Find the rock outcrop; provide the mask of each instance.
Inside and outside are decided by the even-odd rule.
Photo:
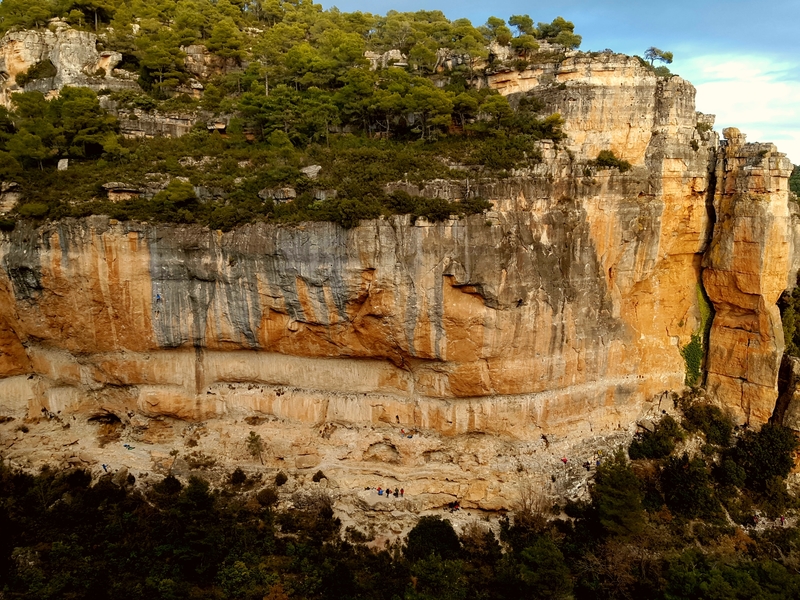
[[[37,90],[49,95],[56,94],[63,86],[83,86],[98,91],[102,89],[116,90],[127,89],[140,89],[135,81],[114,76],[114,69],[123,56],[116,52],[97,50],[97,36],[93,33],[71,29],[62,25],[49,30],[30,30],[7,33],[0,41],[0,103],[9,108],[13,92]],[[29,81],[23,88],[16,83],[16,76],[27,72],[33,67],[46,61],[51,62],[56,72],[53,76]]]
[[[709,390],[745,422],[764,423],[771,417],[776,404],[778,374],[784,343],[780,314],[776,302],[787,286],[792,257],[791,221],[788,204],[788,178],[794,166],[771,144],[745,144],[745,137],[734,127],[723,131],[726,139],[718,154],[714,176],[716,180],[714,207],[717,216],[712,243],[704,260],[703,283],[716,312],[711,329],[707,365]]]
[[[492,212],[437,224],[401,217],[368,221],[349,231],[327,222],[288,226],[257,224],[226,233],[194,227],[168,227],[116,222],[102,217],[15,230],[0,240],[0,413],[20,418],[113,414],[140,444],[153,444],[153,462],[168,450],[167,441],[207,426],[206,447],[232,461],[246,458],[243,429],[254,429],[271,441],[268,464],[323,469],[342,485],[355,488],[391,477],[424,495],[417,500],[429,506],[458,495],[468,507],[497,508],[511,503],[509,485],[519,472],[558,473],[561,490],[579,490],[582,468],[557,470],[562,455],[589,460],[595,447],[623,439],[641,419],[668,409],[665,392],[683,389],[687,369],[682,351],[702,327],[698,286],[704,282],[716,312],[710,335],[708,382],[718,401],[754,424],[765,422],[775,404],[782,335],[775,301],[786,285],[793,254],[786,189],[788,161],[770,145],[747,145],[730,131],[724,144],[707,128],[712,118],[695,112],[693,86],[679,77],[658,78],[634,58],[607,54],[574,56],[524,72],[491,75],[486,83],[511,96],[534,89],[550,111],[564,115],[565,142],[538,144],[542,163],[503,180],[435,181],[420,188],[401,181],[395,187],[452,200],[478,195],[495,203]],[[633,166],[626,173],[593,165],[600,150],[610,150]]]
[[[205,45],[194,44],[180,48],[185,54],[184,61],[184,65],[187,71],[193,75],[202,79],[206,79],[216,75],[221,75],[233,71],[239,67],[238,62],[234,59],[225,59],[210,52]]]

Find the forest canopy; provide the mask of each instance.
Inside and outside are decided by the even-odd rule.
[[[562,139],[560,115],[546,112],[545,104],[532,96],[513,104],[492,89],[476,85],[479,76],[493,68],[522,69],[535,60],[558,60],[581,43],[572,23],[562,18],[536,24],[530,16],[492,17],[479,27],[464,19],[449,20],[441,11],[346,13],[304,0],[4,0],[0,5],[0,32],[68,25],[98,34],[98,48],[121,53],[120,72],[138,83],[138,89],[64,89],[57,101],[46,101],[38,83],[56,74],[48,59],[15,76],[17,87],[10,110],[0,110],[0,177],[20,184],[24,201],[0,225],[9,230],[17,218],[51,219],[100,213],[123,219],[199,223],[223,229],[260,219],[281,221],[332,220],[348,227],[360,219],[399,213],[436,220],[483,211],[491,205],[477,197],[459,205],[387,194],[384,186],[391,181],[502,176],[540,161],[536,141]],[[126,113],[193,115],[199,125],[182,139],[133,140],[121,135],[117,116]],[[110,203],[97,181],[128,182],[142,187],[146,173],[189,179],[196,195],[174,206],[167,192]],[[188,50],[199,47],[210,54],[211,73],[200,84],[186,63]],[[296,200],[282,204],[261,191],[290,186],[296,191]],[[300,170],[313,163],[322,167],[320,181],[312,183]],[[222,135],[207,129],[202,121],[225,120]],[[70,159],[68,171],[54,170],[61,159]],[[186,166],[194,160],[205,160],[203,171]]]

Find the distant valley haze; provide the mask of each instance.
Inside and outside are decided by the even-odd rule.
[[[797,25],[800,20],[800,0],[780,0],[761,2],[750,0],[676,0],[670,3],[612,0],[563,0],[556,2],[505,0],[487,2],[444,0],[411,0],[400,3],[395,0],[341,0],[321,3],[327,8],[335,6],[344,11],[360,11],[384,14],[388,11],[442,10],[450,19],[467,17],[477,26],[485,23],[489,15],[507,19],[514,14],[529,14],[535,21],[549,22],[559,15],[575,23],[575,32],[584,37],[580,50],[597,51],[609,48],[620,53],[642,55],[650,45],[673,52],[672,72],[692,82],[697,89],[697,110],[717,115],[715,129],[737,126],[751,142],[772,142],[796,164],[800,164],[800,38],[797,34]]]

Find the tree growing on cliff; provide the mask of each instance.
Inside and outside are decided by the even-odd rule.
[[[609,535],[626,538],[640,533],[644,527],[643,495],[641,489],[641,484],[621,448],[614,455],[599,466],[596,473],[594,486],[591,491],[592,502],[597,512],[602,529]]]
[[[263,466],[263,457],[264,445],[261,436],[253,431],[250,431],[249,435],[246,441],[247,450],[253,458],[257,458]]]
[[[437,516],[423,516],[409,533],[404,553],[408,560],[415,562],[436,554],[440,559],[449,560],[459,558],[461,550],[460,541],[449,520],[443,519]]]
[[[10,153],[13,158],[23,163],[28,162],[36,163],[41,171],[43,162],[51,155],[51,151],[47,148],[40,137],[25,130],[22,130],[11,138],[8,142],[7,146]]]
[[[518,30],[518,35],[535,35],[534,21],[529,15],[525,14],[526,15],[512,15],[507,22]]]
[[[750,430],[746,431],[736,446],[729,451],[726,455],[743,468],[747,478],[747,486],[751,489],[761,492],[765,490],[771,479],[778,478],[782,480],[787,477],[794,465],[794,453],[798,446],[798,441],[794,433],[788,428],[781,425],[769,423],[765,425],[757,432]]]
[[[77,10],[85,14],[93,14],[94,30],[97,31],[100,21],[109,22],[115,10],[115,3],[110,0],[71,0],[64,5],[62,10]]]
[[[650,61],[651,66],[654,66],[654,62],[657,61],[663,62],[670,65],[673,61],[673,53],[668,51],[663,51],[655,47],[650,47],[644,52],[645,59]]]
[[[507,26],[504,20],[498,17],[490,16],[485,25],[481,27],[481,30],[488,41],[495,41],[501,46],[507,46],[510,42],[513,36],[511,31]]]
[[[558,44],[570,49],[578,48],[582,41],[582,37],[574,33],[574,23],[570,22],[559,16],[550,23],[546,23],[538,22],[536,36],[539,39]]]

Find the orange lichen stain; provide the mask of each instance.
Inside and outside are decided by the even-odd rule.
[[[301,306],[303,313],[305,322],[315,322],[317,319],[312,300],[311,300],[307,284],[301,277],[295,277],[295,284],[298,300]]]
[[[455,368],[449,375],[449,387],[453,396],[458,397],[468,397],[485,396],[492,393],[491,384],[488,368],[483,361],[464,364],[458,364]]]
[[[481,357],[483,348],[486,314],[490,309],[486,307],[481,296],[471,286],[464,286],[456,287],[454,277],[446,276],[443,283],[443,326],[446,343],[443,359],[464,363],[475,361]]]

